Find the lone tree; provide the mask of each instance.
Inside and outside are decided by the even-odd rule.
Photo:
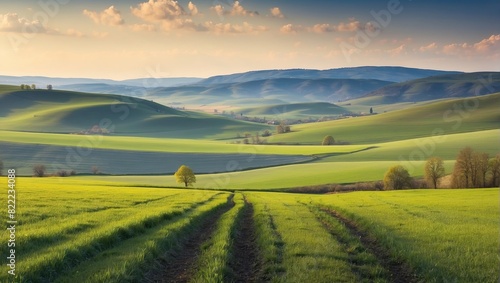
[[[429,187],[431,186],[435,189],[436,189],[439,182],[439,179],[445,175],[445,171],[443,161],[441,158],[436,157],[432,157],[427,160],[427,161],[424,168],[425,174],[425,179]]]
[[[187,187],[191,185],[191,184],[196,183],[196,178],[192,170],[187,166],[183,165],[182,164],[174,175],[178,183],[184,183],[186,188]]]
[[[325,136],[322,142],[322,145],[333,145],[335,142],[334,138],[332,136],[328,135],[329,136]]]
[[[406,188],[410,188],[412,180],[408,172],[402,165],[397,165],[392,167],[385,173],[384,180],[384,190],[400,190]]]
[[[46,167],[45,166],[41,164],[38,164],[33,167],[33,172],[35,177],[44,177],[46,169]]]

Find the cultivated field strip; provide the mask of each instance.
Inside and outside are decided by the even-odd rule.
[[[46,203],[46,211],[53,210],[58,211],[60,217],[54,217],[50,223],[50,216],[41,222],[45,222],[45,232],[37,223],[33,223],[21,213],[18,218],[26,220],[22,227],[22,233],[18,233],[16,241],[17,241],[18,252],[25,260],[19,262],[19,269],[22,276],[23,282],[51,282],[63,273],[70,272],[72,268],[116,246],[124,240],[133,238],[148,233],[149,229],[160,226],[167,222],[183,219],[199,207],[210,206],[225,200],[225,194],[214,192],[185,192],[180,196],[178,190],[162,190],[165,195],[177,195],[175,199],[165,198],[161,200],[154,198],[149,201],[140,200],[142,203],[124,208],[117,208],[93,212],[64,215],[64,211],[50,206],[50,199],[34,199],[27,200],[25,205]],[[87,192],[83,189],[79,191],[81,199],[91,199],[95,192]],[[0,281],[5,276],[6,272],[0,275]],[[54,190],[52,194],[56,195],[58,191]],[[63,195],[66,190],[62,189]]]
[[[264,258],[264,278],[274,282],[356,282],[356,276],[350,267],[349,256],[340,243],[334,238],[330,234],[316,218],[306,205],[300,203],[292,197],[279,194],[272,195],[255,193],[249,193],[248,198],[255,206],[256,219],[258,230],[258,235],[262,238],[259,242]]]
[[[146,277],[151,274],[151,266],[157,266],[159,258],[165,253],[179,252],[184,242],[189,236],[198,231],[203,222],[215,215],[226,207],[230,200],[227,194],[220,194],[211,200],[187,213],[178,216],[149,229],[144,233],[122,241],[115,246],[99,254],[93,259],[71,269],[66,276],[57,279],[56,282],[146,282],[150,279]],[[163,282],[161,280],[152,282]]]

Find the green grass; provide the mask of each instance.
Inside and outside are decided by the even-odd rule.
[[[260,223],[257,227],[260,246],[265,256],[265,269],[272,282],[356,282],[356,277],[349,267],[349,256],[340,243],[333,238],[316,219],[314,214],[303,204],[297,202],[296,197],[287,195],[248,193],[248,200],[254,204],[256,221]]]
[[[242,132],[254,132],[271,128],[270,126],[229,119],[206,114],[177,110],[143,99],[114,95],[95,94],[64,91],[32,90],[26,91],[7,91],[7,87],[0,95],[0,112],[1,130],[58,133],[69,133],[87,130],[96,125],[109,130],[116,135],[145,136],[165,136],[181,138],[231,138]]]
[[[432,136],[438,134],[443,135],[497,129],[500,122],[500,116],[497,105],[500,98],[500,93],[465,99],[455,99],[435,102],[402,110],[379,114],[370,116],[360,117],[310,124],[293,125],[291,133],[274,136],[272,142],[281,142],[317,144],[327,135],[332,135],[336,140],[340,140],[355,144],[365,144],[394,141]]]
[[[248,108],[236,109],[234,113],[241,113],[246,116],[255,117],[265,117],[269,119],[303,119],[326,116],[335,116],[351,112],[350,111],[340,106],[334,104],[323,102],[312,102],[308,103],[296,103],[286,104],[270,105]]]
[[[426,138],[376,144],[371,145],[369,149],[348,154],[337,154],[323,158],[311,163],[289,165],[238,172],[230,172],[226,173],[197,175],[196,187],[201,188],[230,189],[261,189],[272,190],[331,183],[348,183],[381,180],[388,168],[396,164],[400,164],[406,167],[412,176],[423,176],[423,168],[426,159],[432,156],[437,156],[445,160],[445,169],[449,174],[452,170],[454,161],[459,151],[464,147],[469,146],[482,152],[487,152],[492,156],[498,152],[497,145],[499,130],[486,131],[442,136],[437,139]],[[124,184],[131,183],[138,185],[167,186],[176,186],[173,176],[132,176],[106,177],[92,176],[90,177],[79,177],[75,180],[99,180],[115,182],[120,182]]]
[[[498,209],[499,189],[465,189],[461,190],[419,190],[376,192],[360,192],[330,195],[310,195],[264,192],[244,192],[245,198],[253,204],[259,254],[262,259],[263,276],[272,282],[386,282],[387,275],[373,255],[354,234],[321,208],[328,207],[350,219],[379,242],[387,250],[393,259],[407,262],[423,282],[497,282],[499,259],[497,255],[500,213]],[[203,219],[225,204],[228,194],[210,191],[146,188],[121,186],[117,183],[90,181],[82,182],[75,178],[17,178],[17,217],[19,228],[16,232],[16,254],[20,259],[17,266],[20,282],[140,282],[155,260],[169,251],[177,249],[178,243]],[[220,282],[228,272],[227,267],[236,222],[243,205],[243,194],[235,193],[235,206],[223,215],[216,224],[215,232],[203,246],[193,280],[201,282]],[[6,264],[1,268],[0,281],[7,281]],[[8,231],[3,231],[2,237],[7,237]],[[0,217],[5,223],[6,214]],[[3,246],[2,253],[8,253]],[[0,181],[7,183],[3,176]],[[2,194],[6,198],[6,189]]]
[[[86,186],[53,182],[40,183],[35,179],[18,178],[17,188],[17,197],[18,207],[16,216],[20,227],[16,236],[16,253],[26,260],[19,261],[17,268],[19,276],[28,282],[41,280],[52,281],[62,274],[74,274],[74,268],[78,270],[78,266],[99,256],[105,260],[107,252],[122,245],[123,241],[147,235],[146,240],[162,226],[163,236],[168,223],[172,223],[171,232],[180,227],[177,222],[187,224],[188,215],[197,216],[205,207],[212,208],[225,201],[225,196],[216,192],[192,192],[176,190],[158,189],[143,190],[123,187],[119,188],[105,187],[94,185]],[[119,262],[119,264],[137,269],[142,266],[141,256],[136,256],[134,264],[127,265],[131,259]],[[129,257],[137,245],[123,245],[121,252]],[[92,265],[92,272],[101,271],[106,274],[106,265]],[[7,278],[6,266],[3,266],[0,278],[3,282]],[[132,268],[125,268],[120,271],[122,276],[127,272],[131,272]],[[106,280],[96,280],[95,282],[106,282]],[[87,277],[79,272],[82,279]],[[145,240],[146,246],[152,244]],[[5,238],[8,231],[2,233]],[[5,255],[7,250],[2,249]],[[4,221],[6,216],[1,216]]]
[[[197,261],[196,268],[196,272],[193,277],[192,282],[209,283],[225,282],[228,280],[229,272],[227,267],[231,258],[230,251],[232,247],[235,220],[244,206],[243,194],[236,194],[233,200],[235,205],[220,218],[216,225],[216,230],[209,240],[203,244],[203,249]]]
[[[475,189],[471,190],[426,190],[379,192],[361,192],[338,195],[332,195],[314,199],[314,201],[332,207],[356,222],[379,240],[395,257],[403,259],[408,262],[426,282],[495,282],[499,280],[498,267],[500,263],[498,256],[499,234],[498,222],[500,215],[498,207],[499,195],[498,189]]]

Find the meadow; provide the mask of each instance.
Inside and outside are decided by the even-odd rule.
[[[497,269],[500,262],[497,256],[498,238],[498,189],[430,190],[417,190],[378,192],[360,192],[330,195],[310,195],[264,192],[228,192],[117,186],[110,183],[84,183],[57,178],[46,178],[41,182],[33,178],[18,178],[18,209],[19,229],[16,238],[16,252],[21,259],[17,266],[17,282],[135,282],[173,276],[191,282],[216,282],[238,280],[262,280],[276,282],[303,282],[311,279],[317,282],[391,282],[402,278],[410,282],[495,282],[499,279]],[[253,254],[253,263],[242,260],[242,245],[246,254]],[[4,264],[0,277],[3,282],[8,279],[7,268]]]

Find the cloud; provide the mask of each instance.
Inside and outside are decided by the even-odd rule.
[[[131,25],[130,28],[131,30],[137,32],[141,32],[145,31],[152,32],[157,30],[156,26],[151,24],[133,24],[135,25]]]
[[[6,32],[29,33],[47,33],[51,32],[38,20],[31,21],[25,18],[19,17],[18,13],[8,13],[6,14],[0,14],[0,31]]]
[[[500,34],[496,34],[498,35],[492,35],[488,38],[484,39],[479,42],[475,43],[473,46],[474,50],[480,52],[489,52],[495,50],[500,51]]]
[[[431,43],[425,46],[421,46],[419,49],[420,52],[431,52],[437,50],[438,47],[436,43],[434,42],[432,43]]]
[[[329,24],[316,24],[310,29],[314,32],[317,33],[321,33],[332,32],[336,30],[336,27],[333,26]]]
[[[316,33],[344,32],[355,32],[360,30],[364,30],[374,32],[379,28],[370,22],[364,24],[354,18],[350,18],[348,23],[342,22],[336,25],[325,23],[317,24],[307,29],[308,31]]]
[[[241,5],[239,1],[235,1],[234,3],[230,14],[234,16],[256,16],[260,14],[256,11],[251,11],[247,10]]]
[[[212,11],[213,9],[217,15],[221,17],[222,16],[228,15],[235,16],[257,16],[260,14],[256,11],[250,11],[246,9],[241,5],[239,1],[235,1],[232,6],[230,11],[226,11],[224,7],[221,4],[211,7]]]
[[[131,11],[133,15],[146,21],[155,22],[153,21],[170,20],[174,20],[179,18],[180,16],[187,15],[186,11],[183,7],[179,5],[177,1],[169,0],[149,0],[149,2],[140,3],[137,7],[131,7]],[[196,6],[190,2],[192,7],[191,14],[194,10],[198,11],[197,10]]]
[[[447,55],[462,55],[485,54],[496,55],[497,57],[500,53],[500,34],[496,34],[498,35],[493,35],[478,42],[474,43],[453,43],[443,46],[441,52]]]
[[[190,1],[188,4],[188,8],[191,13],[191,15],[195,16],[196,15],[199,13],[197,6]]]
[[[274,7],[270,9],[270,12],[273,17],[282,18],[284,18],[284,16],[279,7]]]
[[[340,31],[341,32],[351,32],[361,30],[363,26],[360,21],[358,21],[354,19],[349,19],[351,20],[347,23],[340,22],[338,26],[337,24],[336,30]]]
[[[101,24],[105,25],[116,26],[123,25],[124,21],[121,15],[120,11],[117,10],[114,6],[110,6],[110,7],[101,12],[90,11],[85,9],[83,12],[83,14],[91,19],[97,24]]]
[[[208,31],[213,32],[217,34],[231,34],[229,33],[238,34],[254,34],[267,31],[270,29],[265,26],[254,26],[248,23],[249,22],[244,22],[242,25],[226,23],[219,23],[207,22],[202,25]]]
[[[280,32],[286,34],[294,34],[302,30],[302,27],[300,25],[286,24],[280,28]]]

